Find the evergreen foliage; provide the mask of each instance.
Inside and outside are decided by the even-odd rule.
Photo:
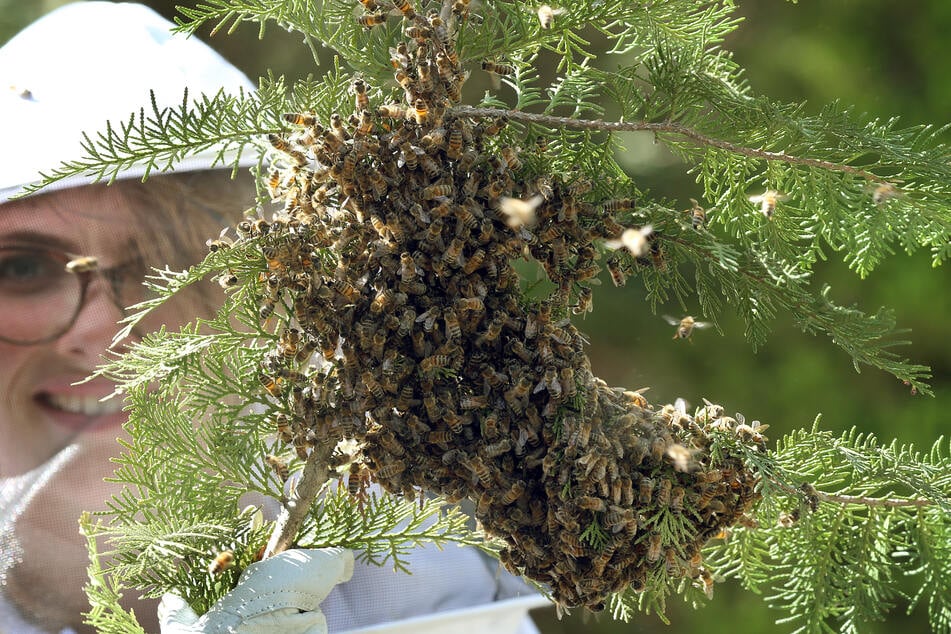
[[[598,253],[617,282],[634,275],[643,278],[652,307],[673,298],[685,305],[694,296],[712,323],[729,306],[746,320],[746,335],[754,346],[766,341],[774,316],[787,312],[805,332],[826,335],[860,366],[882,369],[927,395],[929,371],[892,351],[902,338],[887,308],[870,313],[835,303],[830,287],[812,281],[812,265],[834,254],[863,278],[897,250],[930,249],[935,267],[951,253],[951,155],[942,140],[947,129],[866,118],[837,103],[812,114],[804,103],[783,104],[755,93],[720,42],[738,26],[732,1],[635,2],[580,0],[559,5],[547,29],[533,4],[486,0],[480,3],[419,4],[416,12],[443,11],[463,69],[478,74],[483,61],[512,66],[499,87],[445,110],[487,124],[504,115],[509,122],[486,151],[518,146],[522,182],[557,173],[564,183],[592,182],[584,202],[612,227],[651,226],[647,248]],[[273,527],[245,505],[278,506],[294,494],[267,456],[286,461],[292,474],[306,470],[313,457],[292,455],[275,437],[275,419],[294,414],[291,401],[271,398],[259,383],[260,368],[294,315],[292,300],[281,294],[273,321],[259,319],[268,264],[259,237],[247,231],[232,247],[212,252],[202,264],[186,272],[159,271],[152,282],[158,298],[140,306],[127,328],[182,288],[210,277],[230,278],[228,299],[215,318],[151,335],[103,370],[129,399],[131,441],[117,462],[116,480],[128,488],[111,502],[109,523],[85,523],[88,535],[108,537],[113,561],[105,570],[91,538],[90,621],[106,632],[126,631],[131,618],[118,608],[117,591],[133,587],[153,597],[174,589],[201,612],[229,589],[239,571],[254,559]],[[900,603],[926,606],[934,632],[950,632],[951,457],[943,440],[925,453],[853,431],[836,438],[816,426],[781,438],[774,449],[743,440],[737,429],[756,439],[761,429],[710,405],[684,417],[710,432],[709,464],[720,467],[737,455],[758,480],[759,501],[706,546],[703,567],[678,575],[655,565],[639,586],[611,594],[607,605],[619,619],[643,610],[662,615],[672,592],[696,604],[712,593],[713,579],[736,578],[785,614],[780,620],[794,632],[857,631]],[[309,113],[321,122],[349,109],[353,77],[364,79],[373,106],[402,99],[390,59],[410,22],[386,5],[384,23],[369,29],[357,23],[365,9],[355,2],[213,0],[182,11],[181,29],[190,33],[208,22],[228,31],[247,21],[297,31],[313,52],[324,46],[339,54],[333,69],[289,87],[278,77],[263,78],[256,94],[218,95],[163,111],[153,105],[85,140],[86,159],[61,166],[47,181],[85,173],[109,180],[134,162],[163,170],[183,156],[217,145],[223,153],[267,151],[267,135],[289,132],[281,113]],[[369,560],[402,566],[404,552],[422,542],[477,544],[497,553],[499,545],[465,526],[466,516],[439,497],[423,502],[391,494],[352,494],[329,480],[295,535],[301,546],[350,546]],[[648,131],[683,159],[705,192],[700,213],[651,196],[626,176],[614,158],[622,131]],[[697,537],[685,518],[701,516],[702,506],[688,495],[682,514],[662,509],[641,524],[669,546]],[[579,529],[578,540],[598,552],[609,543],[609,529],[596,518]],[[344,447],[322,457],[331,473],[355,475],[352,451]],[[221,575],[208,575],[207,562],[223,549],[235,552],[237,566]],[[332,276],[340,255],[327,250],[312,261],[316,271]],[[609,42],[609,61],[594,58],[594,40]],[[269,193],[262,174],[261,199],[251,216],[264,215]],[[570,298],[579,303],[591,279],[571,285]],[[533,296],[559,293],[544,286],[527,292],[526,306],[535,306]],[[674,417],[675,405],[655,410]]]

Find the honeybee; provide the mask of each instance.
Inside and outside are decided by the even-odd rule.
[[[429,120],[430,112],[428,105],[425,100],[421,98],[418,98],[414,101],[412,113],[417,124],[422,125],[426,124]]]
[[[662,552],[663,543],[661,533],[651,533],[648,539],[648,545],[645,557],[647,561],[652,563],[659,560]]]
[[[577,391],[577,386],[574,377],[574,370],[569,367],[564,367],[559,370],[559,382],[561,385],[563,393],[566,398],[570,398],[574,397]]]
[[[682,512],[683,508],[683,504],[686,492],[684,487],[678,486],[672,488],[670,499],[669,506],[672,511],[676,513]]]
[[[707,507],[720,490],[719,485],[714,484],[710,484],[705,486],[701,489],[701,493],[695,503],[696,509],[701,510]]]
[[[692,205],[691,209],[686,211],[691,215],[691,221],[693,229],[698,229],[706,225],[706,213],[703,207],[698,202],[695,198],[690,198]]]
[[[638,502],[643,505],[650,504],[653,494],[654,482],[650,478],[642,477],[639,483],[638,496]]]
[[[592,496],[580,496],[577,501],[579,508],[592,511],[606,511],[607,506],[604,500],[598,497]]]
[[[431,200],[436,198],[452,196],[453,188],[451,184],[443,183],[438,184],[432,185],[423,188],[422,193],[422,198],[426,200]]]
[[[447,307],[443,312],[443,317],[445,324],[446,339],[450,341],[461,338],[461,330],[458,316],[455,311]]]
[[[386,17],[383,11],[378,11],[373,13],[369,13],[359,16],[357,19],[358,24],[368,29],[378,25],[384,24],[386,20]]]
[[[665,478],[659,483],[656,496],[657,504],[661,506],[668,506],[670,501],[670,496],[672,488],[672,483],[670,480]]]
[[[66,263],[65,268],[67,272],[76,274],[94,271],[98,269],[98,259],[94,256],[74,256],[70,255],[71,259]]]
[[[281,398],[283,391],[280,385],[280,380],[272,376],[263,373],[259,375],[259,381],[269,395],[275,398]]]
[[[764,444],[768,439],[762,433],[770,426],[767,424],[763,424],[758,421],[754,421],[747,425],[744,420],[739,422],[735,429],[737,435],[744,439],[751,440],[755,443],[760,444]]]
[[[512,441],[508,438],[503,438],[502,440],[483,446],[485,456],[490,458],[497,457],[511,450],[512,446]]]
[[[704,593],[708,599],[712,600],[714,592],[714,579],[710,572],[701,567],[699,577],[702,584]]]
[[[488,73],[501,76],[505,76],[514,74],[517,71],[513,65],[499,63],[493,60],[484,60],[482,63],[482,69]]]
[[[281,116],[285,121],[293,125],[304,127],[310,127],[317,124],[317,117],[310,113],[306,114],[302,113],[285,113]]]
[[[583,314],[592,310],[593,310],[593,290],[588,286],[584,286],[578,291],[577,304],[572,309],[573,314]]]
[[[265,455],[265,460],[269,466],[273,469],[279,480],[283,483],[287,481],[289,477],[289,468],[286,462],[283,461],[275,455],[271,454]]]
[[[234,552],[227,550],[218,553],[216,557],[210,562],[207,569],[210,575],[218,575],[234,565],[235,557]]]
[[[564,9],[554,9],[548,5],[541,5],[537,10],[537,14],[541,28],[546,30],[551,28],[554,22],[555,16],[563,13]]]
[[[483,129],[483,136],[487,136],[489,137],[498,135],[508,122],[508,118],[504,115],[497,118]]]
[[[361,378],[368,392],[374,396],[378,400],[382,400],[384,397],[384,391],[382,386],[371,371],[365,371],[361,374]]]
[[[492,474],[480,457],[476,456],[472,456],[468,461],[467,466],[487,489],[493,485],[494,481]]]
[[[763,194],[755,195],[749,197],[749,202],[760,203],[760,211],[767,219],[771,219],[776,209],[777,203],[788,199],[788,195],[775,190],[766,190]]]
[[[671,325],[678,326],[672,339],[690,339],[694,329],[704,329],[709,327],[713,324],[709,322],[696,321],[692,316],[686,316],[679,320],[664,314],[663,318]]]
[[[369,100],[366,90],[366,83],[360,78],[356,78],[352,84],[355,97],[355,110],[358,112],[369,111],[370,107]]]
[[[269,142],[275,149],[293,159],[300,166],[306,165],[309,161],[303,153],[296,149],[285,139],[278,135],[271,133],[268,137]]]
[[[371,12],[376,11],[379,7],[378,3],[374,0],[359,0],[361,4],[367,12]]]
[[[879,206],[892,199],[899,197],[901,194],[900,190],[894,185],[890,183],[881,183],[875,187],[872,193],[872,200],[875,205]]]
[[[666,451],[666,455],[670,460],[673,465],[675,470],[681,472],[690,473],[696,470],[698,466],[693,457],[693,453],[681,444],[675,443],[667,447]]]
[[[611,250],[615,250],[622,247],[626,248],[635,257],[640,257],[646,253],[649,246],[648,237],[652,232],[652,226],[648,224],[638,229],[630,228],[624,230],[618,239],[605,240],[605,246]]]
[[[506,147],[501,148],[500,153],[503,159],[510,170],[516,171],[521,168],[522,164],[521,160],[518,157],[518,150],[514,148],[506,146]]]
[[[457,123],[449,133],[446,148],[446,154],[449,159],[458,160],[462,157],[463,137],[462,130]]]
[[[536,221],[536,210],[544,200],[542,196],[537,195],[527,200],[523,200],[504,196],[499,199],[498,208],[504,218],[507,225],[513,229],[518,229],[522,227],[530,227],[534,225]]]
[[[403,106],[397,103],[390,104],[386,104],[382,105],[377,108],[377,115],[383,118],[391,118],[396,119],[403,118],[406,111]]]
[[[393,460],[375,471],[378,478],[387,479],[391,479],[406,470],[407,466],[405,462],[401,460]]]
[[[632,198],[624,198],[620,199],[614,199],[603,202],[603,210],[608,213],[615,213],[630,210],[635,207],[635,200]]]
[[[395,8],[399,10],[402,15],[407,19],[411,20],[416,17],[416,13],[412,4],[407,0],[393,0]]]
[[[446,355],[438,354],[429,356],[421,360],[419,364],[420,370],[424,373],[431,373],[440,368],[445,368],[450,365],[451,361],[450,357]]]

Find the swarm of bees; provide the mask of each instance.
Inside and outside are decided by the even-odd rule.
[[[357,496],[370,476],[388,491],[414,497],[421,488],[452,500],[471,499],[483,530],[505,541],[500,557],[506,568],[546,585],[559,605],[601,609],[608,594],[630,588],[642,591],[654,573],[689,577],[706,590],[709,579],[699,553],[705,542],[742,517],[755,500],[755,478],[736,457],[710,457],[712,415],[694,418],[676,409],[652,410],[642,393],[611,388],[593,376],[583,349],[584,339],[566,316],[590,308],[590,290],[579,292],[598,271],[596,242],[617,239],[625,230],[605,211],[631,209],[632,198],[595,205],[585,199],[593,184],[579,177],[523,177],[519,150],[499,140],[506,119],[476,120],[452,114],[466,76],[454,48],[451,26],[435,13],[422,14],[406,0],[396,3],[407,39],[391,51],[395,78],[405,96],[400,103],[373,106],[365,80],[354,81],[355,110],[322,122],[308,113],[289,113],[289,132],[270,140],[275,152],[270,194],[285,207],[270,220],[246,220],[238,226],[238,240],[256,240],[267,265],[259,280],[262,322],[269,323],[278,305],[291,306],[286,325],[262,363],[260,384],[282,413],[275,418],[275,433],[303,459],[314,447],[354,438],[362,448],[351,464],[350,488]],[[556,289],[547,299],[528,304],[523,300],[513,260],[527,253],[541,264]],[[657,529],[658,513],[675,513],[691,526],[688,540],[673,542]],[[375,1],[359,21],[368,27],[390,18]],[[650,228],[637,229],[622,246],[643,253]],[[615,255],[608,265],[615,283],[623,284],[624,274]],[[595,544],[581,535],[596,522],[604,537]],[[287,466],[274,460],[271,465],[283,482]],[[327,251],[335,255],[336,266],[325,264]],[[309,365],[316,350],[325,362]],[[492,62],[492,73],[507,70]]]

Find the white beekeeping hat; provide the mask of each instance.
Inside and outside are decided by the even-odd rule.
[[[82,131],[92,135],[105,129],[107,119],[116,127],[144,106],[150,115],[150,90],[154,91],[159,108],[180,106],[187,86],[190,101],[203,94],[212,96],[222,89],[231,94],[255,89],[245,75],[199,39],[169,32],[174,25],[144,5],[95,1],[74,3],[60,8],[35,21],[0,49],[0,203],[7,200],[23,186],[39,181],[39,172],[49,173],[63,161],[81,158]],[[176,165],[176,172],[210,168],[218,150],[211,148]],[[55,183],[53,190],[90,183],[92,178],[76,177]],[[121,172],[120,178],[142,176],[144,166]],[[244,152],[242,164],[253,163],[252,152]]]

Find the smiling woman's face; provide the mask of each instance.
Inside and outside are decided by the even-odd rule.
[[[114,391],[111,382],[100,378],[75,386],[95,370],[113,339],[121,314],[112,285],[99,275],[92,275],[74,324],[58,338],[45,343],[18,345],[0,340],[0,479],[8,479],[37,469],[69,445],[73,455],[24,508],[15,523],[15,549],[5,542],[3,568],[13,565],[6,572],[4,594],[25,613],[50,629],[75,624],[79,614],[87,608],[82,590],[87,562],[83,540],[78,536],[77,519],[81,512],[104,509],[104,501],[113,490],[102,481],[115,467],[108,459],[118,453],[116,438],[124,434],[121,425],[126,419],[121,400],[99,401]],[[45,247],[68,253],[96,256],[100,270],[137,260],[134,245],[148,240],[116,188],[86,187],[0,204],[0,246]],[[175,313],[154,315],[152,325],[169,320],[170,325],[178,325]],[[9,510],[0,506],[0,528],[9,521]],[[4,307],[0,319],[13,319]],[[14,561],[9,560],[11,553],[18,553]]]

